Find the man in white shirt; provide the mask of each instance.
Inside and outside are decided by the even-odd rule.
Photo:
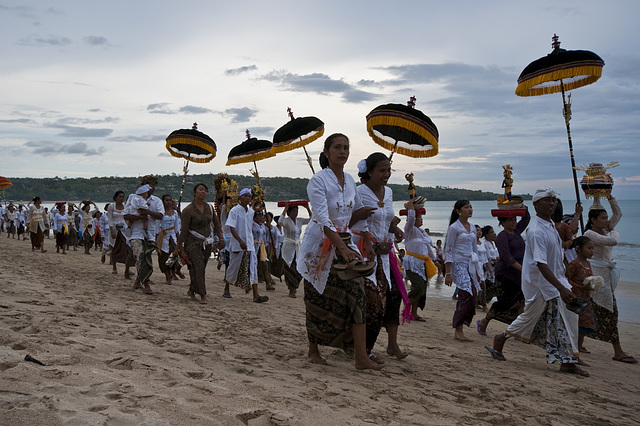
[[[142,176],[140,187],[147,186],[149,187],[147,191],[149,195],[148,199],[149,205],[148,209],[133,209],[128,200],[125,206],[124,219],[132,222],[130,242],[133,253],[136,260],[136,264],[137,276],[133,286],[135,290],[143,287],[144,294],[152,294],[150,277],[153,273],[152,254],[155,247],[155,237],[158,227],[156,222],[162,220],[164,209],[162,202],[159,198],[152,195],[158,182],[157,177],[152,175]],[[147,222],[147,230],[145,234],[143,222],[146,218]],[[151,238],[146,238],[147,234]],[[139,213],[143,213],[142,217]]]
[[[268,301],[269,297],[258,295],[257,258],[253,241],[252,225],[254,213],[251,190],[247,187],[239,191],[238,204],[230,210],[226,222],[232,235],[229,247],[230,254],[229,265],[225,273],[225,282],[224,297],[230,297],[230,284],[243,288],[247,294],[251,289],[253,292],[253,301],[257,303],[262,303]]]
[[[536,324],[545,315],[547,363],[561,363],[560,372],[588,377],[589,373],[577,366],[578,361],[578,315],[566,308],[576,299],[565,276],[562,245],[560,237],[551,218],[557,203],[557,195],[551,187],[543,187],[534,193],[533,202],[536,212],[536,216],[528,228],[525,251],[522,267],[522,290],[525,297],[525,309],[507,328],[506,332],[495,336],[493,342],[493,347],[485,346],[494,359],[506,361],[502,351],[508,337],[517,337],[525,343],[529,343],[537,336],[533,335]]]

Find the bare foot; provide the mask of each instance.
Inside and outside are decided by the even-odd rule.
[[[189,289],[187,293],[187,294],[191,299],[195,301],[197,300],[195,296],[194,292]]]
[[[293,298],[297,298],[296,293],[290,292],[288,295],[288,297]]]
[[[365,370],[369,369],[376,370],[380,370],[386,366],[383,364],[379,364],[367,358],[366,361],[356,361],[355,364],[355,368],[358,370]]]
[[[322,358],[319,353],[309,353],[308,356],[308,361],[314,364],[324,365],[328,365],[326,359]]]
[[[136,279],[133,285],[133,290],[142,288],[142,286],[140,284],[139,280]]]
[[[503,352],[504,345],[506,341],[506,339],[504,335],[503,334],[499,334],[494,336],[493,341],[493,348],[497,351],[501,353]]]
[[[470,339],[465,336],[462,333],[458,334],[456,334],[458,333],[454,334],[454,339],[459,341],[466,342],[471,342],[474,341]]]
[[[206,295],[203,295],[199,301],[200,304],[207,304],[208,302],[207,297],[206,299]]]
[[[387,354],[391,356],[395,356],[396,358],[400,360],[405,358],[408,356],[408,352],[402,352],[400,348],[396,347],[397,348],[387,348]]]
[[[582,366],[589,367],[590,367],[590,364],[589,364],[585,362],[580,358],[578,358],[578,360],[577,364]]]

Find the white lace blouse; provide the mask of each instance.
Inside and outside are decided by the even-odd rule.
[[[355,232],[353,238],[356,245],[361,237],[359,235],[366,224],[372,242],[386,242],[393,243],[393,239],[390,238],[389,229],[391,222],[395,215],[393,208],[393,197],[392,190],[388,187],[384,186],[384,195],[382,208],[378,205],[379,200],[369,187],[363,184],[357,187],[364,206],[376,208],[366,221],[360,221],[351,228]],[[388,255],[381,255],[380,257],[385,275],[390,288],[391,288],[390,263]],[[375,271],[367,278],[377,285],[376,272]]]
[[[305,231],[298,255],[297,268],[301,275],[314,286],[321,295],[324,291],[336,249],[332,245],[327,253],[322,252],[325,239],[324,226],[336,232],[347,232],[352,213],[363,206],[361,199],[352,176],[346,173],[344,175],[344,188],[340,186],[337,178],[331,168],[326,168],[315,174],[311,179],[307,187],[307,192],[312,209],[312,217]],[[351,244],[349,247],[357,251],[355,244]]]

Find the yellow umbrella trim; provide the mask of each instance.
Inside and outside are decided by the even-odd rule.
[[[275,153],[270,152],[273,147],[271,149],[263,152],[236,157],[227,160],[226,166],[227,166],[257,161],[275,156]]]
[[[187,159],[192,162],[199,163],[205,163],[209,162],[217,155],[215,150],[211,153],[210,149],[212,148],[210,144],[201,141],[190,139],[178,138],[174,138],[166,141],[166,147],[172,156],[179,158]],[[177,152],[172,149],[172,145],[177,144],[177,143],[190,145],[198,147],[208,151],[212,155],[202,158],[194,157]]]
[[[310,137],[303,140],[298,140],[297,142],[289,143],[289,141],[282,143],[277,146],[274,144],[271,149],[271,152],[275,154],[280,153],[286,152],[292,150],[305,146],[321,137],[324,133],[324,126],[320,131]]]
[[[573,78],[577,76],[586,76],[585,78],[564,84],[565,91],[567,91],[591,84],[598,80],[602,74],[602,66],[596,66],[591,65],[587,66],[576,67],[549,72],[523,81],[519,83],[515,91],[516,95],[524,97],[529,96],[538,96],[548,94],[556,93],[562,90],[559,84],[557,85],[536,88],[537,85],[554,81]]]
[[[426,129],[412,121],[397,117],[381,116],[370,118],[367,122],[367,130],[369,134],[376,143],[385,148],[403,155],[413,158],[426,158],[438,155],[438,141],[434,135]],[[418,150],[404,147],[399,145],[394,148],[395,143],[391,143],[375,135],[373,128],[378,125],[384,125],[400,127],[417,134],[428,141],[434,148],[427,150]]]

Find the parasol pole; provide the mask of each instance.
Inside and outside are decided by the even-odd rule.
[[[184,172],[179,196],[178,205],[178,210],[180,210],[181,198],[182,198],[188,170],[188,167],[190,159],[190,153],[188,158],[185,162],[185,164],[183,168],[183,172]]]
[[[312,171],[312,174],[315,174],[315,172],[314,168],[312,164],[312,160],[307,151],[305,146],[303,146],[303,149],[305,153],[307,161]]]
[[[261,186],[260,178],[259,175],[256,161],[254,159],[253,161],[255,172],[254,176],[256,180],[258,185]]]
[[[570,155],[572,170],[574,185],[575,192],[577,201],[579,203],[581,202],[577,177],[575,160],[573,150],[573,148],[570,130],[570,121],[571,117],[570,102],[570,94],[569,97],[569,103],[566,102],[565,95],[563,80],[561,78],[560,84],[563,102],[563,115],[565,119],[566,128],[568,140]],[[580,224],[581,232],[584,233],[584,225],[582,215],[580,215]]]

